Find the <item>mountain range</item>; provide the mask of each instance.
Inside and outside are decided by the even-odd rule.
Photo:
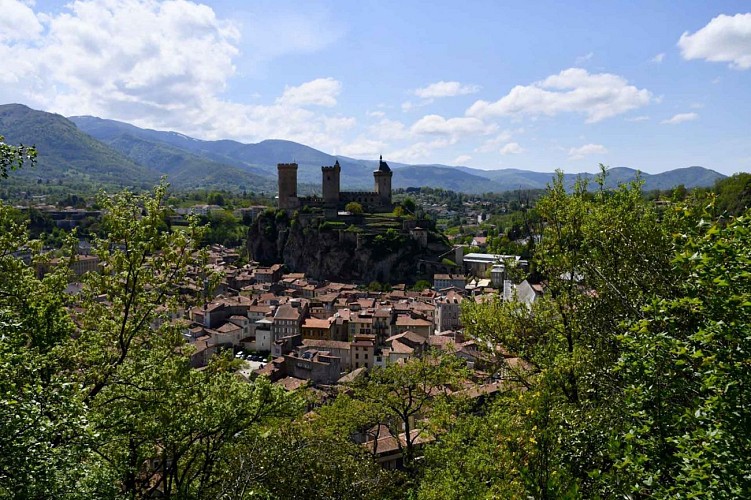
[[[331,155],[292,141],[266,140],[252,145],[230,140],[205,141],[192,138],[178,133],[143,129],[127,123],[88,116],[66,117],[32,109],[20,104],[0,105],[0,133],[8,144],[34,144],[39,151],[37,168],[24,170],[16,175],[30,179],[73,182],[77,179],[113,186],[143,188],[153,185],[162,176],[166,176],[172,185],[180,189],[202,188],[275,192],[276,188],[276,164],[296,161],[301,194],[320,189],[320,167],[340,161],[342,189],[371,190],[373,184],[372,171],[377,168],[378,160],[364,160]],[[469,193],[498,192],[519,189],[544,189],[550,182],[554,174],[514,169],[486,170],[433,164],[416,165],[388,162],[394,172],[393,188],[434,187]],[[651,175],[630,168],[620,167],[608,169],[607,186],[613,186],[642,177],[645,190],[670,189],[680,184],[688,188],[710,186],[725,175],[699,166],[693,166]],[[566,174],[563,179],[570,186],[580,177],[591,178],[592,174]]]

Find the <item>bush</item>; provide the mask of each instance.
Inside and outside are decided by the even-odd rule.
[[[345,210],[350,213],[354,215],[361,215],[363,212],[363,208],[361,204],[357,202],[350,202],[345,206]]]

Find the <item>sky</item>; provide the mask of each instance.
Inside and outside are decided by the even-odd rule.
[[[0,0],[0,103],[19,103],[66,116],[89,115],[129,122],[140,127],[176,131],[202,140],[231,139],[247,142],[275,139],[293,140],[335,155],[418,164],[460,165],[483,169],[517,168],[537,171],[596,172],[599,163],[654,173],[698,164],[725,174],[751,170],[751,3],[722,1],[492,1],[345,0],[337,1],[225,0],[200,2],[141,0],[48,1]]]

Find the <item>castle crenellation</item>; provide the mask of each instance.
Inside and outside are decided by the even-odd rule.
[[[297,173],[298,165],[294,163],[278,163],[278,206],[282,209],[293,210],[305,206],[318,207],[332,209],[342,209],[347,203],[354,202],[360,203],[366,211],[392,210],[391,192],[392,178],[393,173],[387,163],[380,157],[379,168],[373,172],[374,178],[374,191],[341,191],[340,186],[341,168],[337,159],[333,166],[322,166],[322,196],[297,197]]]

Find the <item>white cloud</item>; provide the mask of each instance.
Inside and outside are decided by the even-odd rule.
[[[486,153],[492,152],[496,150],[502,144],[509,142],[512,137],[511,131],[504,130],[495,137],[491,139],[486,140],[482,145],[475,149],[475,152]]]
[[[60,113],[67,116],[87,114],[126,121],[138,126],[177,131],[203,139],[231,138],[244,141],[278,138],[302,142],[318,148],[334,149],[342,145],[356,123],[355,118],[310,111],[306,106],[329,107],[336,105],[342,84],[332,78],[320,78],[285,88],[279,97],[267,104],[230,102],[221,96],[235,72],[241,48],[240,24],[219,18],[209,6],[185,0],[140,0],[106,1],[80,0],[68,4],[57,14],[34,13],[32,2],[20,3],[10,0],[0,0],[0,60],[4,69],[0,73],[0,102],[24,102],[30,106]],[[281,30],[285,36],[267,37],[264,43],[283,54],[295,50],[308,51],[317,44],[304,47],[307,37],[299,24],[297,33]],[[262,19],[255,19],[248,28],[252,38],[259,28]],[[24,23],[23,30],[13,31],[8,24]],[[251,59],[268,58],[269,51]],[[249,48],[242,33],[243,50]]]
[[[334,79],[330,78],[320,78],[307,82],[295,87],[291,87],[287,86],[281,97],[277,99],[277,103],[285,105],[300,106],[313,105],[329,107],[335,106],[337,102],[336,98],[341,91],[341,83]]]
[[[583,159],[585,156],[598,154],[597,155],[607,154],[608,150],[602,145],[589,143],[579,147],[573,147],[569,149],[568,156],[569,160],[576,160]]]
[[[424,99],[417,102],[406,101],[401,104],[401,108],[403,112],[408,112],[412,110],[417,108],[424,107],[433,103],[435,99]]]
[[[435,149],[444,148],[452,144],[447,138],[442,138],[431,141],[422,141],[414,143],[404,148],[391,151],[387,156],[395,161],[408,163],[417,162],[430,158],[432,153]]]
[[[0,0],[0,33],[0,42],[18,40],[32,40],[38,38],[43,31],[43,27],[37,18],[35,13],[26,3],[15,0]]]
[[[733,69],[751,69],[751,13],[731,15],[720,15],[714,18],[705,26],[692,34],[684,31],[678,42],[683,57],[688,60],[695,59],[702,59],[714,62],[728,62]]]
[[[687,113],[681,113],[677,114],[670,118],[662,121],[661,124],[679,124],[684,122],[691,121],[698,119],[699,115],[693,112]]]
[[[438,81],[440,82],[433,83],[425,87],[414,90],[413,93],[417,96],[424,99],[429,99],[471,94],[478,92],[481,87],[477,85],[469,84],[465,84],[455,81]]]
[[[405,125],[400,121],[383,118],[378,123],[371,125],[368,129],[370,135],[382,140],[401,140],[407,138],[410,134]]]
[[[477,101],[467,111],[467,115],[480,118],[507,115],[554,116],[560,113],[573,112],[586,114],[588,123],[596,122],[649,104],[654,99],[651,92],[631,85],[621,76],[606,73],[592,74],[581,68],[571,68],[527,86],[516,86],[506,95],[496,102]]]
[[[639,115],[641,116],[629,117],[631,118],[626,118],[626,121],[633,122],[649,121],[650,117],[646,115]]]
[[[662,63],[666,55],[665,53],[658,53],[658,54],[654,56],[651,60],[652,63]]]
[[[588,61],[591,60],[594,55],[594,52],[590,52],[585,55],[577,57],[576,60],[576,64],[579,65],[583,64]]]
[[[381,111],[369,111],[368,113],[367,111],[367,116],[378,118],[382,118],[385,117],[385,112]]]
[[[518,143],[514,142],[509,143],[504,145],[500,150],[501,155],[519,154],[525,151]]]
[[[387,146],[384,142],[370,139],[360,136],[354,141],[338,148],[338,154],[346,156],[357,157],[374,157],[384,151]]]
[[[472,156],[468,155],[459,155],[454,159],[452,163],[462,165],[460,164],[464,164],[468,162],[472,159]]]
[[[40,14],[35,17],[47,28],[34,42],[18,41],[0,45],[6,81],[18,82],[25,87],[18,89],[32,100],[65,114],[96,114],[126,119],[199,107],[211,96],[223,90],[227,81],[236,71],[232,60],[238,53],[239,30],[233,23],[217,19],[211,7],[181,0],[163,2],[131,0],[127,2],[108,2],[78,1],[67,5],[68,12],[49,16]]]
[[[448,136],[454,142],[460,137],[470,135],[475,135],[492,133],[495,129],[495,125],[491,125],[485,124],[482,120],[471,117],[459,117],[446,119],[439,115],[426,115],[411,126],[410,131],[416,135],[429,135]]]

